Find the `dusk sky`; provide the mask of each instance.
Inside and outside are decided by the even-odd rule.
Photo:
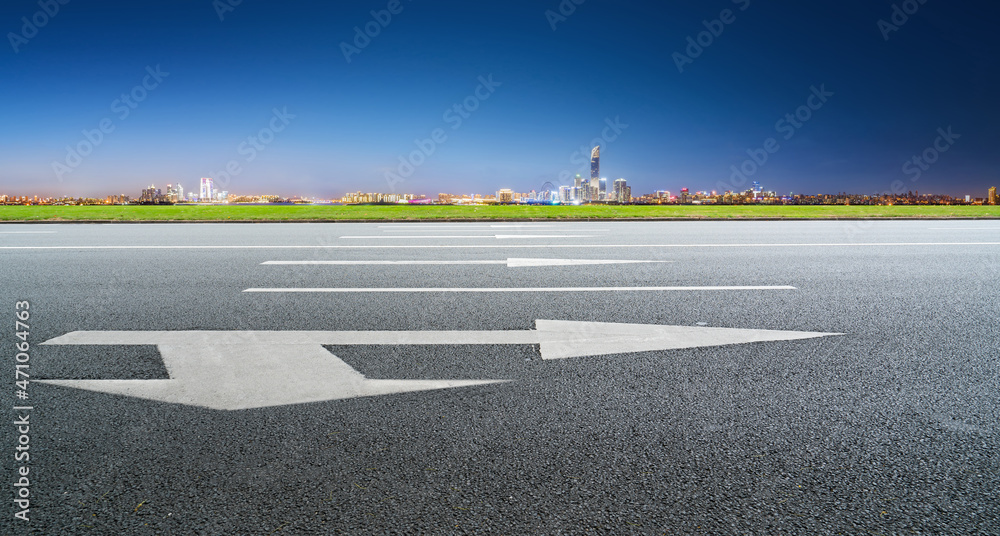
[[[55,15],[47,15],[37,0],[5,0],[0,7],[0,26],[6,35],[0,57],[3,128],[0,132],[0,194],[98,196],[121,193],[136,196],[144,186],[180,183],[189,191],[205,176],[232,193],[339,197],[349,191],[413,193],[492,193],[503,187],[524,191],[565,184],[566,176],[589,173],[589,147],[600,140],[602,177],[627,179],[635,196],[657,190],[744,190],[754,180],[779,193],[880,193],[894,189],[983,197],[988,187],[1000,184],[1000,39],[994,27],[1000,10],[994,2],[843,0],[832,2],[736,0],[650,2],[593,0],[479,2],[387,0],[332,2],[243,0],[41,1]],[[733,166],[745,173],[734,181]]]

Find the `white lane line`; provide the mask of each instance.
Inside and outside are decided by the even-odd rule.
[[[470,260],[456,261],[432,260],[428,261],[412,260],[399,260],[395,261],[383,260],[318,260],[296,261],[270,261],[262,262],[261,265],[505,265],[509,267],[577,266],[588,265],[632,264],[647,263],[669,263],[675,261],[649,260],[608,260],[586,259],[554,259],[532,258],[509,258],[505,260]]]
[[[52,234],[56,233],[56,231],[0,231],[0,234]]]
[[[382,231],[386,233],[405,233],[398,236],[412,236],[416,233],[449,231],[453,230],[461,232],[489,232],[497,230],[485,229],[383,229]],[[533,228],[529,229],[506,229],[501,231],[512,232],[533,232],[537,231],[548,232],[601,232],[603,233],[610,232],[610,229],[576,228]]]
[[[501,287],[493,288],[432,288],[426,287],[404,288],[250,288],[242,291],[252,293],[502,293],[525,292],[537,293],[542,292],[617,292],[640,291],[722,291],[745,290],[798,290],[792,286],[651,286],[649,287],[540,287],[528,288],[524,287],[508,288]]]
[[[539,239],[543,238],[547,239],[556,238],[595,238],[595,236],[585,235],[504,235],[496,234],[494,235],[412,235],[400,236],[382,235],[360,236],[340,236],[341,239],[413,239],[417,238],[422,239],[451,239],[474,238],[493,238],[500,239],[523,238]]]
[[[533,230],[536,229],[555,229],[566,230],[562,228],[567,224],[560,225],[558,224],[544,223],[542,224],[494,224],[490,225],[490,228],[499,229],[517,229],[524,228]],[[608,230],[606,229],[593,229],[596,230]]]
[[[779,247],[783,248],[802,247],[905,247],[972,246],[1000,246],[1000,242],[924,242],[922,243],[755,243],[716,244],[532,244],[482,245],[96,245],[84,246],[80,245],[64,246],[0,246],[0,250],[157,250],[180,250],[184,249],[199,250],[240,250],[289,249],[298,250],[321,249],[485,249],[584,248],[588,249],[603,248],[615,249],[620,248],[756,248]]]
[[[931,230],[985,230],[1000,231],[1000,227],[933,227],[927,229]]]
[[[459,228],[474,228],[478,229],[501,228],[545,228],[586,225],[586,222],[572,221],[570,222],[541,222],[526,224],[518,224],[454,223],[410,223],[380,224],[376,226],[379,228],[409,229],[430,228],[434,227]],[[597,222],[598,225],[603,225],[604,223]]]

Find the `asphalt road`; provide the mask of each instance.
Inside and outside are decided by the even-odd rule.
[[[2,427],[2,475],[7,484],[2,534],[848,534],[1000,534],[1000,223],[990,221],[800,222],[626,222],[482,224],[294,224],[0,225],[0,329],[5,405],[30,405],[28,433],[11,424]],[[494,379],[501,383],[227,411],[34,382],[43,379],[165,380],[170,376],[155,345],[40,345],[74,331],[521,331],[534,329],[536,319],[838,333],[828,337],[543,360],[532,344],[375,344],[328,346],[328,350],[369,379],[453,380]],[[501,261],[511,258],[669,261],[650,263],[510,267],[505,264],[260,264],[269,261]],[[18,300],[30,301],[30,377],[27,400],[15,399],[15,313]],[[565,288],[555,292],[285,292],[291,289],[421,288]],[[251,400],[266,386],[295,393],[297,379],[312,373],[291,359],[287,369],[245,395]],[[29,467],[30,521],[17,519],[18,470]],[[791,289],[653,290],[643,287],[715,287],[795,287]],[[31,462],[14,459],[27,434]],[[220,372],[219,383],[240,380]]]

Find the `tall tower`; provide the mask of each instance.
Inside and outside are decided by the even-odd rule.
[[[591,162],[591,178],[585,190],[585,201],[595,201],[599,199],[600,164],[600,146],[597,146],[592,149]]]
[[[989,205],[997,205],[997,189],[994,185],[994,187],[989,188],[988,193],[988,201],[987,199]]]
[[[203,201],[214,201],[214,195],[213,180],[210,178],[201,178],[201,188],[200,192],[199,199]]]
[[[599,179],[600,175],[600,146],[595,146],[592,151],[591,162],[591,180],[595,180]]]

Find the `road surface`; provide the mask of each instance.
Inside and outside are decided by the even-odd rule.
[[[2,534],[1000,534],[1000,297],[1000,223],[971,221],[572,222],[558,223],[0,225],[0,340],[5,358],[5,398],[13,424],[3,427],[2,471],[9,488]],[[28,357],[16,358],[18,301],[29,302]],[[15,385],[17,359],[25,360],[31,383]],[[28,512],[14,500],[27,488]]]

